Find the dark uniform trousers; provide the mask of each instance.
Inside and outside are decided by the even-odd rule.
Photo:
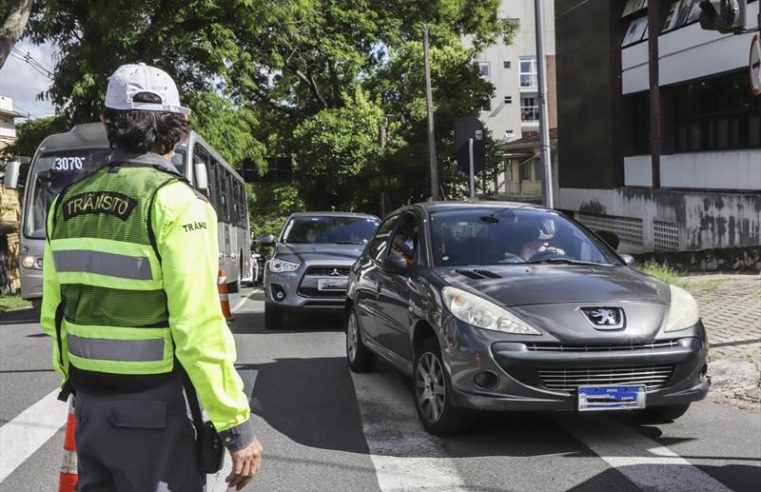
[[[200,492],[205,490],[205,475],[199,471],[194,427],[188,414],[181,376],[174,375],[167,382],[145,391],[134,393],[99,395],[78,391],[75,399],[76,432],[75,436],[79,468],[78,492]]]

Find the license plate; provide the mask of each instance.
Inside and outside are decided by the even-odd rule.
[[[318,291],[343,291],[347,290],[348,286],[348,278],[341,278],[337,279],[318,279]]]
[[[629,409],[638,409],[645,408],[646,387],[638,385],[636,386],[580,386],[578,389],[578,411],[586,411],[616,410]]]

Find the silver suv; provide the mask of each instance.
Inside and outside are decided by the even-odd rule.
[[[362,253],[368,240],[372,237],[380,222],[378,218],[372,215],[343,212],[309,212],[292,214],[287,220],[277,240],[271,234],[262,237],[262,245],[276,248],[272,257],[267,263],[264,277],[265,295],[265,329],[278,329],[282,328],[282,316],[286,313],[326,312],[343,313],[350,267]]]

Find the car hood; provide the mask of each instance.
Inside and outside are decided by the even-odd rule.
[[[623,266],[601,266],[536,264],[532,265],[488,266],[480,267],[464,267],[453,269],[438,269],[437,273],[447,284],[485,296],[506,307],[543,304],[578,303],[593,303],[598,305],[626,301],[634,301],[661,304],[666,304],[670,297],[668,286],[660,281]]]
[[[331,260],[351,262],[355,261],[361,254],[364,249],[365,245],[348,245],[324,243],[310,244],[299,244],[277,243],[275,250],[275,256],[280,257],[293,257],[302,260]]]

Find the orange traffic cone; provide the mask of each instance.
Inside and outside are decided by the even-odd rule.
[[[224,316],[227,321],[231,321],[235,319],[231,311],[229,301],[226,277],[224,270],[219,270],[218,277],[218,287],[219,295],[222,311]]]
[[[76,422],[74,414],[74,399],[70,396],[69,405],[69,411],[66,424],[63,457],[59,475],[59,479],[58,492],[75,492],[78,479],[78,475],[77,458],[75,446],[75,434]]]

